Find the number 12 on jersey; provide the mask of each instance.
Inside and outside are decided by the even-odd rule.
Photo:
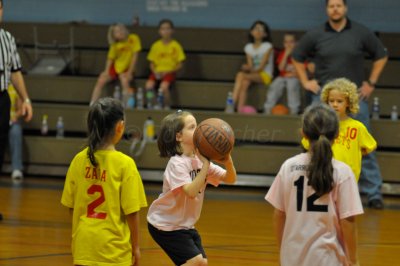
[[[306,211],[313,212],[328,212],[328,205],[315,205],[314,202],[321,197],[314,193],[307,197],[307,202]],[[297,189],[297,195],[296,193],[297,203],[297,211],[302,211],[303,199],[303,193],[305,193],[307,186],[305,189],[304,186],[304,180],[305,180],[304,176],[300,176],[294,183],[294,185]]]

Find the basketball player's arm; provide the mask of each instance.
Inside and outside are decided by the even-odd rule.
[[[127,72],[129,75],[133,75],[134,74],[137,61],[138,56],[138,52],[134,52],[132,58],[131,57],[131,62]]]
[[[314,79],[310,80],[308,78],[305,64],[302,62],[297,61],[293,58],[292,57],[292,62],[296,70],[296,72],[301,83],[303,87],[303,88],[316,94],[319,92],[320,88],[319,84],[318,84],[317,80]]]
[[[236,178],[237,176],[235,167],[233,163],[232,157],[229,155],[225,161],[221,161],[220,163],[222,163],[225,167],[226,171],[225,175],[222,179],[223,182],[229,184],[233,184],[236,182]]]
[[[286,218],[286,214],[283,212],[275,208],[273,217],[274,223],[274,227],[277,241],[278,247],[278,249],[280,249],[282,241],[283,234]]]
[[[15,88],[19,96],[22,100],[23,101],[21,109],[22,109],[22,115],[25,116],[25,121],[30,121],[32,118],[33,112],[32,107],[27,91],[23,77],[21,71],[14,71],[16,72],[11,72],[11,82]]]
[[[197,155],[199,158],[203,163],[202,169],[197,174],[193,181],[191,183],[183,185],[183,190],[189,197],[194,198],[196,197],[206,181],[206,177],[209,169],[210,163],[207,159],[197,152]]]
[[[349,261],[349,265],[358,265],[357,241],[357,231],[355,215],[344,219],[341,219],[340,222],[343,233],[344,240],[346,248],[347,258]]]
[[[132,251],[133,259],[132,257],[133,264],[134,266],[138,266],[141,255],[139,245],[139,229],[138,231],[139,225],[139,216],[138,212],[136,212],[126,215],[126,219],[130,230],[131,235]]]

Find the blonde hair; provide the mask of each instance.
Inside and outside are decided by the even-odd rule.
[[[120,23],[116,23],[116,24],[111,25],[108,30],[107,37],[109,45],[111,45],[117,42],[114,37],[114,29],[117,28],[121,28],[123,32],[124,31],[126,38],[129,34],[129,32],[127,28],[124,24]]]
[[[352,114],[357,114],[359,110],[359,101],[356,84],[345,78],[338,78],[327,83],[323,88],[321,95],[321,101],[327,104],[328,104],[330,91],[335,90],[336,90],[343,94],[347,99],[349,104],[347,112],[349,112]]]

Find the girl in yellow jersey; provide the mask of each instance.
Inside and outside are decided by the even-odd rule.
[[[324,87],[321,94],[321,101],[331,106],[336,112],[339,118],[339,133],[333,144],[332,149],[334,154],[334,158],[347,164],[351,167],[357,182],[360,177],[362,156],[375,150],[377,146],[375,139],[371,135],[363,124],[357,120],[353,119],[348,115],[358,113],[359,107],[358,101],[357,86],[346,78],[339,78],[327,83]],[[302,143],[304,148],[308,149],[309,145],[308,141],[304,137]]]
[[[87,118],[88,132],[88,146],[76,155],[72,161],[67,174],[61,203],[70,209],[72,214],[72,246],[73,264],[78,265],[116,265],[121,266],[138,265],[140,254],[138,239],[139,216],[138,211],[147,205],[142,181],[133,159],[115,149],[115,146],[121,138],[125,129],[123,106],[119,101],[111,98],[103,98],[92,105]]]
[[[159,32],[161,39],[153,43],[148,54],[147,58],[150,62],[151,73],[146,83],[146,90],[148,95],[154,94],[154,89],[160,89],[164,96],[164,108],[169,110],[170,102],[170,92],[169,92],[171,83],[175,81],[176,73],[182,66],[182,64],[186,57],[182,47],[172,36],[173,35],[174,25],[172,21],[167,19],[164,19],[159,22]],[[148,96],[146,100],[151,101],[154,97]],[[157,82],[159,82],[159,88],[155,88]]]
[[[139,36],[135,34],[130,34],[126,26],[120,23],[112,25],[109,29],[108,34],[109,49],[105,69],[99,76],[93,91],[90,104],[92,104],[100,97],[102,88],[110,81],[119,79],[123,90],[123,94],[128,98],[132,96],[134,92],[129,83],[133,80],[138,54],[142,48]]]

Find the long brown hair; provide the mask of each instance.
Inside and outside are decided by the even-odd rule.
[[[91,107],[87,119],[88,135],[87,146],[88,144],[88,149],[87,153],[89,158],[92,165],[96,167],[98,164],[95,158],[94,153],[99,147],[112,137],[114,133],[114,129],[118,121],[124,120],[124,110],[121,102],[113,98],[107,97],[109,98],[102,98],[95,102]]]
[[[316,194],[320,196],[329,192],[333,189],[333,167],[332,162],[333,154],[331,146],[333,141],[337,136],[339,128],[339,123],[337,115],[332,108],[325,104],[316,104],[318,105],[313,105],[307,108],[303,116],[303,123],[302,127],[305,137],[309,140],[311,157],[308,173],[309,184],[316,192]]]
[[[167,115],[163,120],[161,126],[160,132],[157,140],[158,148],[160,153],[160,157],[165,157],[169,158],[175,155],[181,155],[182,153],[180,143],[176,139],[177,133],[181,132],[184,127],[184,118],[189,115],[193,115],[190,112],[178,110],[177,112]]]

